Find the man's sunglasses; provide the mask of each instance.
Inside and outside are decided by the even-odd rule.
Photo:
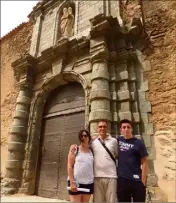
[[[107,128],[107,126],[98,126],[98,128]]]

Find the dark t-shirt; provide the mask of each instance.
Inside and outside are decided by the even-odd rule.
[[[132,180],[141,181],[141,174],[142,170],[141,169],[141,158],[147,156],[148,156],[148,154],[145,146],[143,141],[134,137],[130,139],[123,139],[125,138],[121,136],[117,138],[118,142],[118,167],[117,169],[118,173],[118,177],[121,177],[126,178]]]

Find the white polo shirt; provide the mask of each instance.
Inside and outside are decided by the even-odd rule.
[[[94,155],[94,177],[114,178],[117,178],[117,171],[116,166],[114,162],[108,153],[102,145],[98,139],[99,137],[101,140],[101,136],[100,136],[93,140],[91,145]],[[103,141],[114,157],[117,157],[117,140],[111,136],[110,135],[104,140]]]

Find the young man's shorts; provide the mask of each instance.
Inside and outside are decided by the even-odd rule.
[[[86,194],[93,194],[94,190],[94,183],[90,184],[79,184],[79,188],[83,188],[91,190],[89,192],[85,192],[81,191],[73,192],[70,190],[68,190],[69,195],[73,195]],[[68,186],[70,186],[70,182],[68,179]]]

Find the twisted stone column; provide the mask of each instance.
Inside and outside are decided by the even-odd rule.
[[[2,188],[2,193],[7,194],[12,194],[17,192],[21,184],[22,175],[23,171],[23,165],[25,153],[26,140],[27,136],[28,122],[30,104],[31,104],[32,89],[34,74],[35,59],[29,55],[28,55],[23,58],[17,60],[12,63],[12,66],[14,70],[14,73],[18,75],[18,84],[20,88],[19,94],[17,98],[16,104],[11,131],[11,137],[10,141],[8,145],[8,159],[6,163],[6,176],[3,181]]]
[[[92,66],[91,91],[90,97],[91,109],[90,116],[89,114],[90,128],[91,134],[96,134],[97,132],[97,122],[103,119],[104,120],[111,121],[110,102],[109,80],[108,64],[108,60],[109,54],[107,50],[108,49],[103,49],[93,55],[92,54],[91,60]],[[110,130],[110,125],[109,128]]]
[[[11,132],[11,138],[10,142],[8,146],[8,160],[6,164],[6,177],[4,181],[3,188],[3,192],[9,194],[16,193],[21,184],[21,179],[23,171],[23,163],[25,151],[25,147],[27,134],[27,127],[28,123],[29,109],[31,101],[30,96],[31,98],[30,88],[28,84],[21,84],[20,86],[20,90],[16,103],[16,107],[13,119],[12,127]]]

